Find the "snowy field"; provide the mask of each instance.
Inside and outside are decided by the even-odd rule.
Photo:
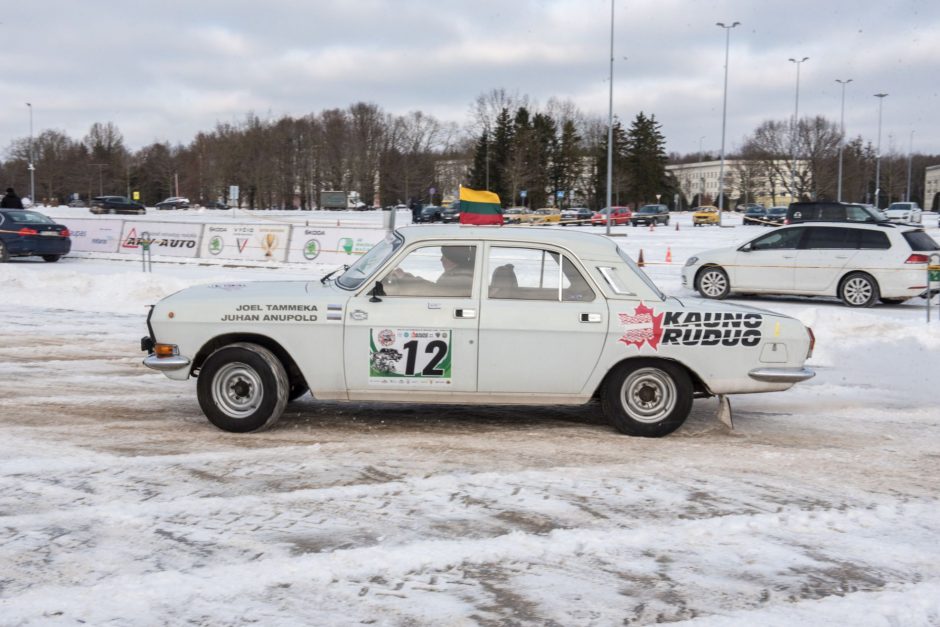
[[[927,324],[923,300],[862,310],[848,309],[833,299],[749,298],[738,301],[792,315],[816,332],[815,378],[786,392],[734,397],[735,431],[716,421],[716,400],[697,400],[687,424],[670,437],[653,440],[618,436],[601,418],[597,407],[474,408],[297,401],[272,431],[246,435],[224,433],[208,424],[197,405],[194,382],[174,382],[142,366],[138,339],[145,334],[146,306],[183,287],[205,282],[278,278],[317,278],[334,268],[318,265],[251,268],[157,260],[150,274],[141,273],[139,261],[76,253],[52,265],[33,258],[0,265],[0,577],[0,625],[165,625],[630,625],[666,622],[693,625],[940,625],[940,319]],[[696,298],[680,285],[680,266],[695,251],[741,242],[764,231],[729,217],[732,228],[692,228],[689,215],[672,214],[681,227],[617,228],[619,244],[636,258],[642,249],[649,274],[670,296]],[[153,219],[232,220],[228,212],[148,212]],[[46,209],[59,218],[90,216],[86,210]],[[265,213],[265,219],[310,219],[309,213]],[[940,240],[936,214],[924,214],[929,234]]]

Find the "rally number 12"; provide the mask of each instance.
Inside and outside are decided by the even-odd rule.
[[[447,345],[444,341],[438,340],[434,340],[427,344],[424,353],[435,353],[421,372],[422,376],[442,376],[444,371],[435,367],[445,358],[447,351]],[[404,344],[403,347],[407,352],[405,376],[411,376],[415,375],[415,368],[418,349],[418,343],[415,339]]]

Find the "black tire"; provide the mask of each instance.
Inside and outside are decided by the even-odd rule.
[[[720,300],[726,298],[730,292],[730,282],[726,272],[721,268],[717,266],[708,266],[699,271],[695,281],[695,288],[703,297],[707,298]]]
[[[274,354],[262,346],[249,343],[236,343],[218,349],[207,358],[201,367],[197,381],[197,395],[200,406],[211,423],[222,430],[238,433],[260,431],[272,427],[280,417],[288,400],[290,385],[284,367]]]
[[[0,241],[0,263],[4,263],[9,261],[10,255],[8,250],[4,242]]]
[[[671,362],[647,359],[635,359],[619,365],[609,375],[601,393],[603,412],[614,428],[627,435],[646,437],[661,437],[673,432],[683,424],[692,408],[693,388],[689,374],[681,367]]]
[[[45,262],[53,263],[59,261],[61,255],[43,255],[42,257]]]
[[[865,273],[859,272],[854,272],[847,275],[842,281],[839,286],[839,297],[846,306],[859,308],[870,307],[880,299],[880,292],[877,283],[874,278]]]
[[[669,219],[668,217],[664,220],[663,224],[666,226],[670,225],[669,224]]]

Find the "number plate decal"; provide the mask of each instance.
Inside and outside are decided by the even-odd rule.
[[[452,331],[448,329],[411,329],[371,328],[370,333],[369,384],[393,387],[428,387],[449,386],[452,382],[452,354],[451,347]]]

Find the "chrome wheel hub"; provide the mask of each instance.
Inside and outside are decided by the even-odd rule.
[[[860,305],[865,303],[872,297],[872,287],[868,280],[860,278],[853,278],[846,282],[843,291],[846,300],[854,305]]]
[[[215,404],[226,414],[235,419],[248,417],[258,409],[263,399],[263,389],[261,380],[257,372],[245,364],[236,362],[224,365],[216,374],[212,383],[212,398]]]
[[[675,408],[677,400],[677,390],[674,382],[668,374],[656,368],[641,368],[631,373],[626,379],[621,389],[621,401],[628,414],[635,420],[645,423],[656,423],[666,418]]]

